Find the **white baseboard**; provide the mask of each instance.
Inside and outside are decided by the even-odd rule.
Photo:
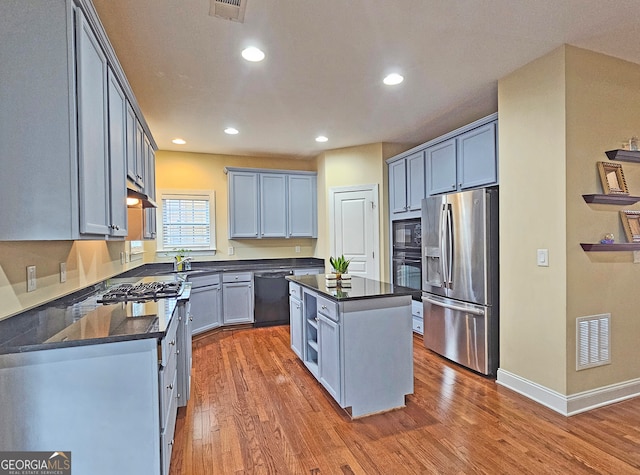
[[[502,369],[497,370],[497,383],[541,404],[565,416],[569,416],[635,397],[640,396],[640,379],[636,379],[566,396],[557,392]]]

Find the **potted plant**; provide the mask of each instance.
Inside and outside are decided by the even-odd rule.
[[[349,260],[345,259],[344,254],[339,257],[335,258],[332,255],[330,258],[330,263],[335,272],[336,276],[336,280],[340,280],[343,279],[348,278],[348,268],[351,261],[349,258]]]

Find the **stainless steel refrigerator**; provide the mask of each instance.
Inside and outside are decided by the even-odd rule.
[[[425,346],[449,359],[485,375],[495,375],[499,362],[499,302],[498,217],[498,187],[492,187],[426,198],[422,202],[422,292]]]

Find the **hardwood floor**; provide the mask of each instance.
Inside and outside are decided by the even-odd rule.
[[[450,363],[425,349],[420,338],[414,336],[414,361],[415,393],[407,398],[405,408],[352,421],[305,368],[289,347],[288,326],[219,332],[194,342],[191,401],[179,412],[170,475],[239,474],[470,474],[640,474],[640,398],[634,399],[566,418],[484,378]]]

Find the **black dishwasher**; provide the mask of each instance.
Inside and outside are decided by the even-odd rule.
[[[285,325],[289,324],[289,312],[288,281],[284,278],[293,273],[290,271],[272,271],[268,272],[260,272],[254,273],[254,290],[255,294],[254,321],[254,327],[261,327],[277,325]]]

